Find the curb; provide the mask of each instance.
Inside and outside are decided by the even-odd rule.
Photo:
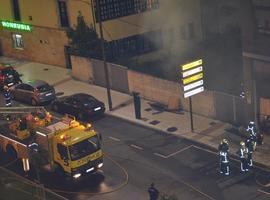
[[[199,146],[210,150],[218,153],[217,148],[214,148],[213,146],[206,144],[205,143],[190,139],[191,138],[187,138],[181,135],[175,135],[168,131],[159,129],[160,128],[153,127],[150,125],[146,124],[142,122],[140,124],[139,120],[138,123],[136,118],[136,120],[132,120],[128,118],[123,117],[118,115],[115,115],[109,111],[104,113],[106,115],[123,120],[132,124],[136,125],[149,129],[173,135],[175,136],[194,143]],[[258,162],[253,160],[254,166],[254,167],[270,172],[270,166],[262,164],[263,163]],[[239,161],[239,157],[235,154],[229,154],[231,158],[232,158]]]

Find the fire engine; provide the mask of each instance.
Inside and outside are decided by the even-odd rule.
[[[21,159],[23,164],[24,171],[29,171],[31,162],[32,161],[31,156],[34,154],[40,156],[44,169],[54,172],[56,171],[73,179],[77,179],[82,176],[95,172],[103,166],[103,153],[101,149],[101,138],[100,134],[96,132],[90,124],[80,124],[74,117],[67,115],[61,119],[53,117],[42,107],[17,108],[13,107],[11,108],[0,108],[0,113],[4,113],[10,115],[19,114],[18,116],[0,125],[0,148],[10,156],[16,159]],[[32,108],[32,112],[28,110]]]

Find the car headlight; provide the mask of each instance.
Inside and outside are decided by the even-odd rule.
[[[98,164],[98,168],[101,168],[103,165],[103,163],[99,163],[101,164]]]
[[[74,174],[73,177],[74,178],[76,179],[80,177],[81,175],[81,173],[76,173],[78,174]]]

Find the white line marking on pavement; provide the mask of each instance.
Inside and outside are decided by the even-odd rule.
[[[154,155],[161,157],[166,159],[166,156],[163,155],[158,153],[154,153]]]
[[[166,156],[159,153],[154,153],[154,155],[161,157],[165,159],[166,159],[173,156],[186,150],[192,147],[193,147],[193,145],[189,145],[191,146],[188,146],[175,152],[170,154]]]
[[[111,139],[115,141],[120,141],[120,139],[113,137],[108,137]]]
[[[143,148],[136,145],[131,144],[130,146],[140,150],[143,150]]]
[[[263,193],[267,195],[270,195],[270,193],[260,189],[256,190],[261,193]]]
[[[182,152],[192,147],[193,147],[193,145],[189,145],[191,146],[188,146],[175,152],[170,154],[165,157],[168,158]]]

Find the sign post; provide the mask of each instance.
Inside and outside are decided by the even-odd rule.
[[[200,60],[193,61],[193,62],[182,65],[181,66],[181,71],[182,83],[184,94],[184,98],[189,98],[189,108],[190,114],[191,132],[195,131],[194,130],[193,122],[192,105],[192,96],[199,93],[204,91],[203,71],[203,63],[202,59],[198,59]]]

